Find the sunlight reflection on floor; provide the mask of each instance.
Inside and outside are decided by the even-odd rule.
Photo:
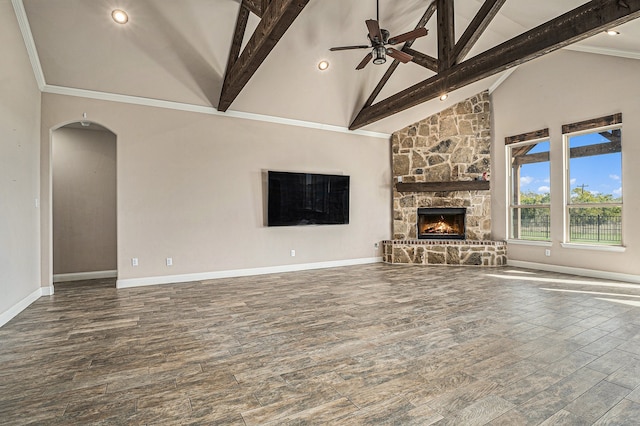
[[[628,305],[636,307],[640,307],[640,301],[629,300],[617,299],[599,298],[595,299],[600,300],[612,302],[621,304]]]
[[[547,278],[509,275],[487,274],[487,276],[507,280],[517,280],[538,282],[577,285],[582,285],[604,287],[635,289],[640,290],[640,285],[636,284],[625,283],[609,281],[591,281],[574,279]]]
[[[599,295],[614,296],[623,297],[640,298],[640,295],[635,295],[615,293],[598,292],[590,291],[569,290],[565,289],[557,289],[545,288],[541,288],[541,290],[560,292],[575,293],[588,294]]]
[[[530,272],[510,270],[505,272],[518,275],[485,274],[490,277],[506,280],[516,280],[567,285],[604,287],[634,290],[640,291],[640,285],[636,284],[610,281],[593,281],[581,279],[572,279],[528,276],[521,276],[524,274],[536,275],[535,272]],[[581,290],[573,290],[562,288],[546,288],[542,287],[540,290],[555,292],[592,295],[596,296],[611,296],[616,298],[595,297],[595,299],[629,306],[640,307],[640,301],[628,299],[640,299],[640,295],[620,293],[612,293]]]

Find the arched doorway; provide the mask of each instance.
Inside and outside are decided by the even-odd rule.
[[[82,281],[117,277],[117,201],[116,178],[117,167],[116,144],[116,135],[108,129],[96,123],[84,121],[64,125],[51,132],[51,175],[53,274],[53,283]]]

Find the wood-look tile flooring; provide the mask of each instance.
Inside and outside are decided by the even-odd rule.
[[[119,290],[108,280],[56,285],[56,295],[40,299],[0,329],[0,424],[169,424],[284,425],[297,424],[383,425],[542,425],[640,424],[640,286],[572,276],[510,268],[494,269],[406,266],[377,264],[360,266]]]

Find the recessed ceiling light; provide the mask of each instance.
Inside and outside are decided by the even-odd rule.
[[[442,101],[446,100],[448,98],[448,94],[444,93],[446,94],[442,94],[439,99]]]
[[[116,23],[123,24],[127,23],[129,18],[128,17],[127,13],[125,11],[118,9],[114,9],[111,14],[112,18]]]
[[[318,63],[318,67],[319,69],[324,71],[324,70],[328,69],[329,65],[329,62],[325,60],[322,61]]]
[[[616,36],[620,34],[618,31],[614,30],[610,29],[612,30],[607,30],[606,33],[611,36]]]

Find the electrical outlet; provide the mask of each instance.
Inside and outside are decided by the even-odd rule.
[[[551,256],[551,250],[549,249],[545,249],[545,256]]]
[[[172,266],[173,264],[172,258],[171,257],[167,257],[166,260],[166,266]]]
[[[296,255],[296,251],[292,249],[290,252],[290,256],[292,257],[295,257]]]
[[[131,263],[133,267],[137,267],[139,265],[138,258],[132,258],[131,261]]]

